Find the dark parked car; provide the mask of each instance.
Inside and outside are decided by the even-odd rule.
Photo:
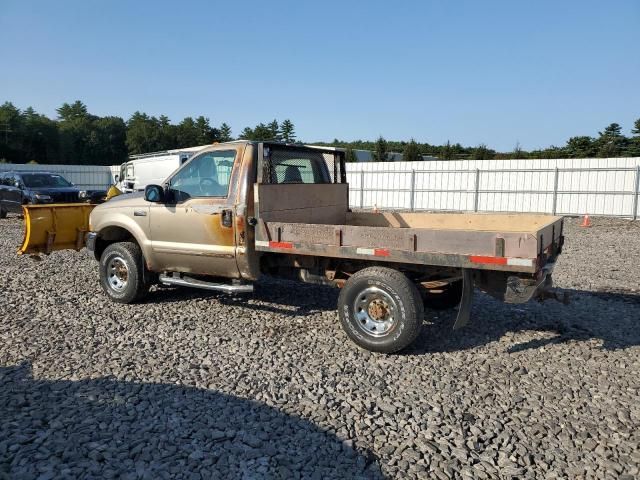
[[[7,213],[22,213],[22,205],[27,204],[68,203],[87,201],[95,202],[105,195],[105,191],[81,190],[60,175],[55,173],[38,171],[27,172],[23,171],[0,172],[0,218],[6,217]]]

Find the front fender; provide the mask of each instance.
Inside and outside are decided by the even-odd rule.
[[[90,219],[90,229],[97,234],[97,241],[113,241],[124,240],[126,237],[119,236],[119,232],[125,231],[134,239],[141,249],[148,266],[151,268],[154,262],[152,257],[151,242],[147,234],[148,228],[148,216],[140,217],[133,217],[133,208],[130,216],[128,212],[118,212],[113,209],[104,209],[96,208],[92,213]]]

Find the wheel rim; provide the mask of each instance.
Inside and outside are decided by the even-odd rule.
[[[354,302],[354,314],[356,322],[359,328],[367,334],[376,337],[381,337],[389,334],[396,327],[396,315],[398,310],[396,302],[387,292],[377,287],[369,287],[361,292],[356,298]]]
[[[112,258],[107,265],[107,282],[110,288],[117,292],[124,290],[128,284],[129,274],[129,268],[127,262],[121,257],[117,256]]]

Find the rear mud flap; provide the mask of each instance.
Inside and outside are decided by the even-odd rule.
[[[462,269],[462,276],[463,284],[461,301],[459,305],[458,312],[453,328],[453,330],[457,330],[467,325],[470,319],[472,300],[473,299],[474,285],[473,277],[471,269]]]
[[[23,206],[25,229],[23,242],[18,250],[18,254],[48,254],[53,251],[69,249],[78,251],[85,246],[85,237],[89,229],[89,216],[95,205],[83,203],[71,204],[31,205]]]

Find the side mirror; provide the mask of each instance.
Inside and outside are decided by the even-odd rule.
[[[150,202],[157,203],[164,203],[165,197],[165,193],[163,187],[158,185],[151,184],[146,186],[144,192],[144,196],[145,200]]]
[[[119,179],[119,175],[116,174],[114,177],[115,183],[118,183]]]

